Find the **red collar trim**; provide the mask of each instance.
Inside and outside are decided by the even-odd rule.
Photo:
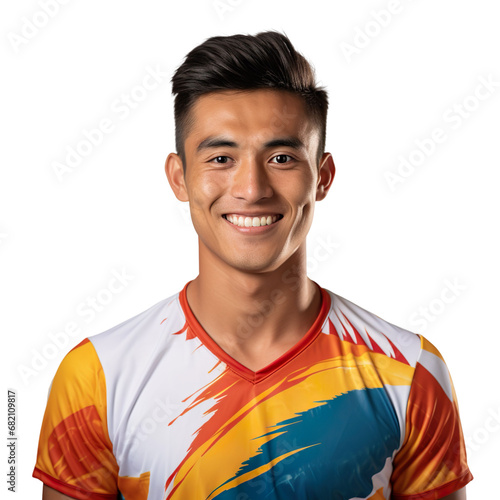
[[[317,284],[321,292],[322,301],[320,310],[313,324],[302,338],[286,352],[261,370],[255,372],[246,367],[233,358],[220,347],[205,331],[194,315],[188,303],[186,293],[190,280],[184,287],[179,295],[179,300],[187,322],[192,331],[198,338],[217,358],[223,362],[234,372],[254,384],[260,382],[285,365],[297,356],[309,346],[318,336],[330,310],[331,300],[329,293]]]

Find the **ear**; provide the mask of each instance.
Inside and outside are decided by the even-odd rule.
[[[175,153],[170,153],[167,158],[165,164],[165,171],[169,184],[177,199],[181,201],[189,201],[184,175],[184,172],[181,158]]]
[[[324,153],[321,159],[318,171],[318,179],[316,197],[316,201],[323,200],[326,196],[330,188],[334,178],[336,169],[333,160],[331,153]]]

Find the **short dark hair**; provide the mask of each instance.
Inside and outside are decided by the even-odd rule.
[[[289,91],[302,97],[306,104],[306,109],[320,133],[317,157],[318,162],[325,148],[328,96],[325,89],[317,86],[313,67],[293,46],[287,36],[275,31],[265,31],[254,36],[238,34],[230,36],[217,36],[209,38],[189,52],[183,62],[172,77],[172,94],[175,95],[174,108],[176,149],[186,169],[184,141],[190,127],[190,111],[196,100],[202,95],[217,91],[267,89]]]

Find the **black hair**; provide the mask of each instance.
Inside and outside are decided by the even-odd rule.
[[[254,36],[238,34],[230,36],[216,36],[210,38],[190,51],[183,62],[172,77],[172,93],[175,97],[174,108],[176,149],[186,169],[184,142],[191,125],[190,110],[197,99],[207,93],[226,90],[240,90],[269,89],[289,91],[302,97],[306,104],[306,109],[320,133],[320,138],[317,157],[318,162],[325,148],[328,96],[325,89],[316,85],[314,70],[307,60],[296,50],[286,35],[273,31],[265,31]]]

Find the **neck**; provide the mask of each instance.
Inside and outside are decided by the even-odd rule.
[[[276,269],[264,272],[248,272],[236,269],[219,260],[210,252],[200,252],[199,275],[189,285],[187,291],[187,300],[194,314],[205,331],[230,355],[250,358],[253,352],[255,357],[262,359],[262,353],[267,351],[279,354],[297,342],[307,331],[314,321],[319,311],[321,303],[321,296],[318,286],[306,276],[306,259],[305,246],[296,251],[287,262]]]

